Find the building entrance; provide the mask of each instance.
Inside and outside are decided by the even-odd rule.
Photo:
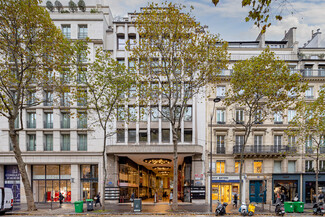
[[[222,203],[226,202],[227,204],[231,203],[233,199],[233,195],[236,194],[238,195],[239,194],[238,189],[239,191],[239,186],[238,184],[228,183],[213,183],[212,188],[213,191],[212,196],[212,200],[217,201],[217,200],[221,202]]]

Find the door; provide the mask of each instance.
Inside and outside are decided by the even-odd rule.
[[[263,181],[250,181],[249,190],[249,196],[250,202],[254,202],[259,203],[263,202],[263,199],[266,198],[266,192],[265,190],[263,195]]]

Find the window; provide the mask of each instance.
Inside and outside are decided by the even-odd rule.
[[[217,86],[217,97],[224,98],[225,97],[226,87],[224,86]]]
[[[294,89],[293,87],[292,89],[288,91],[288,97],[293,98],[297,96],[297,94],[295,90]]]
[[[150,116],[151,120],[152,121],[158,121],[159,119],[159,114],[158,107],[154,106],[152,107],[151,108],[151,118]]]
[[[28,134],[27,137],[27,151],[36,151],[36,134]]]
[[[282,149],[282,136],[280,135],[275,135],[274,138],[274,152],[280,152]]]
[[[310,65],[305,65],[304,70],[304,76],[308,77],[312,76],[312,67],[314,66]]]
[[[68,39],[71,39],[71,26],[69,25],[61,25],[63,35]]]
[[[170,143],[170,129],[162,129],[162,142],[165,143]]]
[[[136,36],[134,35],[130,35],[128,36],[129,40],[129,48],[131,49],[135,47],[136,45]]]
[[[305,172],[314,172],[313,161],[311,160],[306,160],[305,163]]]
[[[78,119],[77,126],[79,129],[82,128],[87,128],[87,112],[78,112]]]
[[[240,160],[235,160],[235,173],[239,173],[240,167]]]
[[[216,161],[216,173],[225,173],[225,161]]]
[[[254,173],[262,173],[262,169],[263,161],[254,161]]]
[[[125,50],[125,46],[126,46],[124,35],[122,36],[117,36],[117,50]]]
[[[128,109],[128,119],[131,121],[136,121],[137,119],[136,120],[137,116],[137,108],[134,106],[129,106]]]
[[[289,159],[288,164],[288,173],[295,173],[296,171],[296,161],[290,161]]]
[[[129,129],[128,132],[128,142],[131,143],[135,143],[136,141],[136,130],[134,129]]]
[[[44,134],[44,141],[45,139],[44,144],[44,151],[53,151],[53,134]]]
[[[254,138],[254,150],[256,153],[260,153],[262,150],[263,140],[263,136],[261,135],[255,135]]]
[[[119,106],[117,109],[117,121],[120,121],[118,122],[123,121],[125,120],[125,107],[123,106]]]
[[[129,98],[135,98],[136,96],[136,92],[137,94],[136,90],[136,86],[135,85],[131,85],[130,89],[129,90],[129,96],[128,94]]]
[[[192,129],[184,129],[184,142],[188,142],[191,143],[192,141]]]
[[[86,77],[85,77],[87,73],[87,68],[82,67],[82,68],[78,70],[77,77],[77,82],[78,84],[82,84],[86,82]]]
[[[128,64],[128,71],[132,71],[131,72],[135,70],[135,60],[133,59],[129,59]]]
[[[10,136],[9,137],[9,151],[13,151],[13,143]],[[19,146],[19,135],[18,134],[16,135],[17,143]]]
[[[281,161],[274,161],[274,165],[273,172],[276,173],[281,173]]]
[[[44,106],[53,106],[53,93],[49,91],[45,91],[44,96]]]
[[[223,135],[217,135],[217,138],[216,151],[217,154],[225,154],[225,136]]]
[[[139,116],[140,114],[139,120],[143,122],[149,121],[148,120],[149,111],[148,107],[146,107],[140,106],[139,109]]]
[[[158,135],[158,129],[150,129],[150,142],[153,143],[158,143],[158,137],[159,133]]]
[[[70,134],[61,134],[61,151],[70,151]]]
[[[169,107],[165,106],[163,106],[162,109],[162,121],[165,122],[169,120],[170,116],[170,112]],[[185,117],[184,118],[185,120]]]
[[[244,121],[244,110],[236,110],[236,124],[242,124]]]
[[[244,143],[244,135],[236,135],[235,145],[234,149],[234,153],[240,153],[242,150],[243,152],[242,147]]]
[[[117,129],[117,143],[125,143],[125,130],[123,129]]]
[[[20,118],[19,113],[17,117],[16,117],[14,125],[16,126],[14,126],[16,129],[19,128],[20,124],[20,120],[19,116]]]
[[[305,92],[305,98],[313,98],[313,87],[311,86],[309,86],[307,90]]]
[[[61,128],[66,128],[64,129],[70,128],[70,114],[68,113],[61,113]]]
[[[324,77],[325,75],[325,66],[324,65],[320,66],[322,65],[319,65],[319,70],[318,68],[319,72],[318,70],[318,76]]]
[[[53,128],[53,113],[45,113],[45,115],[44,128]]]
[[[219,110],[218,108],[217,113],[217,123],[220,124],[225,124],[225,110]]]
[[[28,107],[29,106],[35,106],[36,104],[36,92],[34,91],[28,91],[27,100]]]
[[[306,151],[306,153],[314,153],[313,146],[312,136],[307,136],[306,139],[306,145],[305,143],[306,147],[305,145]]]
[[[69,106],[70,102],[70,99],[69,92],[64,92],[62,96],[61,97],[61,106]]]
[[[64,71],[60,73],[60,79],[63,85],[64,84],[69,84],[70,82],[70,74],[69,69],[64,69]]]
[[[77,106],[86,106],[87,104],[87,91],[85,90],[78,90],[78,93]]]
[[[283,124],[282,113],[281,111],[278,111],[274,113],[274,124]]]
[[[27,128],[36,128],[36,113],[34,112],[28,112],[27,115]]]
[[[117,58],[117,61],[119,65],[124,66],[125,66],[125,59],[123,58]]]
[[[262,110],[257,110],[255,113],[255,124],[262,124],[263,123],[263,119]]]
[[[78,39],[86,39],[88,36],[88,30],[87,25],[79,25]]]
[[[296,110],[288,110],[288,123],[291,123],[296,115]]]
[[[295,147],[296,143],[296,137],[294,136],[288,136],[288,145],[291,147]]]
[[[78,141],[77,148],[78,146],[78,151],[87,151],[87,134],[78,134]]]
[[[324,160],[320,160],[319,163],[319,172],[325,172],[325,161]]]
[[[139,129],[139,142],[142,143],[146,143],[148,140],[148,136],[147,129]]]
[[[192,121],[192,106],[187,106],[185,110],[184,117],[184,121]]]

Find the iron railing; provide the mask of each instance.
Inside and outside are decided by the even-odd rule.
[[[268,146],[264,145],[246,145],[244,151],[242,146],[237,146],[237,145],[233,147],[233,154],[238,154],[242,153],[247,154],[265,154],[284,153],[289,153],[287,152],[293,153],[297,151],[296,148],[297,147],[285,146],[276,146],[272,145]]]

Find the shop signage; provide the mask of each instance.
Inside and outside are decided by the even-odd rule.
[[[6,166],[5,169],[5,180],[20,180],[20,173],[18,167],[19,166]]]
[[[195,174],[195,180],[203,180],[203,174]]]
[[[191,186],[191,198],[194,199],[205,199],[205,186]]]
[[[213,175],[212,180],[220,181],[218,180],[226,180],[224,181],[233,180],[238,180],[239,182],[239,176],[214,176]]]

